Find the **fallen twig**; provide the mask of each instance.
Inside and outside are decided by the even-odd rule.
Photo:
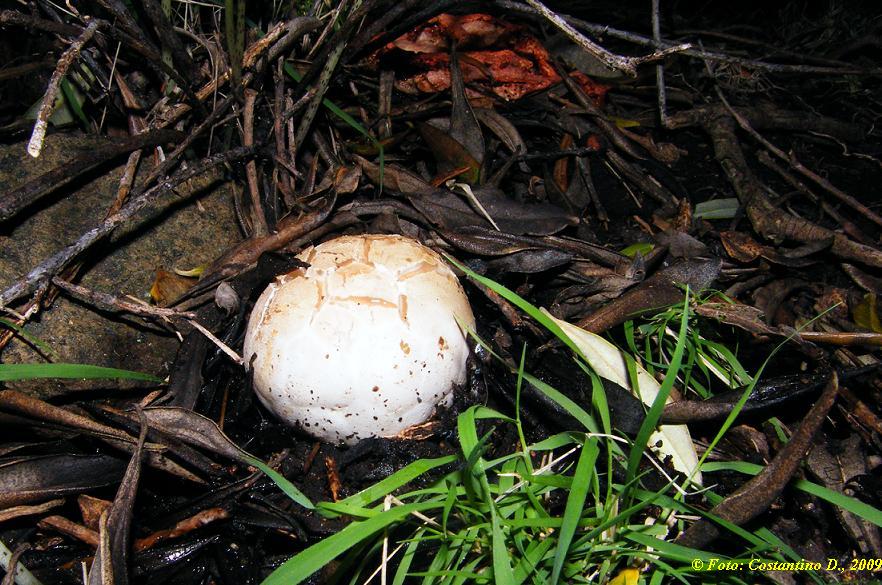
[[[0,522],[24,516],[42,514],[55,507],[64,504],[64,499],[54,499],[40,504],[15,506],[0,511]]]
[[[240,366],[244,365],[244,361],[241,356],[218,338],[210,331],[195,320],[195,319],[189,321],[190,324],[216,346],[236,364]]]
[[[175,524],[173,528],[157,531],[145,537],[135,540],[133,547],[136,552],[146,550],[163,541],[179,537],[187,534],[210,523],[220,520],[228,518],[229,514],[224,508],[216,507],[212,507],[201,511],[194,515],[184,519]]]
[[[750,169],[735,133],[735,121],[725,109],[719,106],[716,113],[706,109],[700,118],[701,124],[711,137],[716,157],[726,174],[756,232],[766,238],[778,241],[788,239],[806,243],[821,240],[832,239],[831,252],[840,258],[859,261],[871,266],[882,267],[882,251],[853,241],[844,235],[820,226],[810,221],[790,215],[773,205],[759,181]]]
[[[777,157],[789,163],[792,168],[824,189],[878,225],[882,227],[882,218],[870,209],[836,187],[826,179],[818,175],[801,164],[792,153],[788,155],[760,135],[740,113],[731,106],[719,88],[717,88],[717,93],[724,106],[734,118],[741,128],[758,141]]]
[[[663,63],[659,62],[656,66],[657,103],[659,119],[661,123],[662,127],[668,128],[667,102],[667,98],[665,78],[665,72]],[[660,44],[662,39],[661,35],[660,18],[660,0],[652,0],[652,17],[651,22],[652,26],[653,38],[656,43]]]
[[[689,43],[679,44],[672,44],[647,56],[639,57],[627,57],[610,52],[587,38],[577,30],[564,18],[553,12],[538,0],[523,0],[534,10],[560,30],[575,43],[596,57],[610,69],[620,71],[631,77],[637,77],[636,67],[645,62],[658,60],[670,53],[685,51],[691,47]]]
[[[0,549],[0,558],[2,558],[2,565],[6,573],[0,585],[13,585],[17,583],[19,585],[38,585],[39,582],[30,574],[24,566],[20,564],[20,559],[23,554],[32,548],[29,543],[25,542],[18,545],[9,557],[7,562],[5,552],[5,544]]]
[[[48,121],[54,109],[57,94],[62,80],[70,67],[77,58],[84,45],[93,37],[99,26],[99,21],[93,19],[62,55],[51,77],[42,101],[27,149],[28,154],[35,158],[39,157],[43,147],[45,136],[48,126]]]
[[[802,339],[816,343],[824,343],[840,346],[867,345],[870,346],[882,346],[882,333],[868,332],[839,332],[803,331],[799,334]]]
[[[684,297],[682,284],[688,284],[692,293],[697,293],[710,286],[719,274],[720,261],[717,257],[712,259],[690,259],[663,269],[598,310],[580,320],[576,325],[592,333],[600,333],[638,315],[657,310],[661,307],[681,302]]]
[[[251,213],[249,214],[253,235],[258,237],[267,235],[269,231],[266,218],[261,201],[260,190],[258,183],[256,163],[250,159],[246,164],[246,172],[247,184],[250,195],[251,205]],[[250,89],[244,91],[243,124],[243,144],[250,147],[254,145],[254,109],[257,96],[257,91]]]
[[[822,200],[803,183],[780,165],[765,151],[757,152],[757,158],[763,165],[777,173],[781,178],[797,191],[803,194],[814,203],[820,206],[827,215],[839,224],[844,232],[852,238],[865,245],[873,245],[873,240],[852,222],[846,218],[832,205]]]
[[[687,56],[707,60],[736,64],[744,67],[780,73],[798,73],[812,75],[865,75],[882,76],[882,68],[830,67],[773,63],[739,57],[716,51],[707,51],[691,47],[676,51]],[[561,14],[562,19],[574,28],[586,31],[596,36],[607,36],[640,45],[664,50],[675,49],[681,45],[668,41],[656,41],[652,38],[612,27],[588,22],[578,18]],[[513,0],[494,0],[494,4],[505,10],[535,16],[536,12],[533,8]]]
[[[113,311],[127,313],[148,318],[157,318],[168,320],[173,318],[190,320],[196,317],[194,313],[181,311],[173,308],[165,308],[132,302],[117,296],[88,288],[68,282],[60,278],[56,277],[52,279],[52,283],[72,296],[89,304]]]
[[[782,491],[802,461],[814,435],[820,427],[834,402],[839,388],[837,376],[834,372],[821,396],[804,418],[798,429],[787,444],[763,470],[716,506],[710,511],[709,515],[738,525],[742,525],[766,510]],[[677,537],[675,544],[697,549],[701,549],[720,535],[720,530],[715,522],[707,518],[702,518]]]
[[[188,81],[199,80],[199,70],[175,31],[159,4],[156,0],[142,0],[141,4],[147,16],[151,21],[163,47],[169,50],[171,57],[176,68],[180,70]]]
[[[280,23],[273,27],[262,37],[253,43],[245,52],[243,59],[242,69],[247,71],[242,79],[242,86],[246,87],[250,84],[254,77],[253,67],[262,56],[267,55],[267,61],[273,61],[293,43],[305,34],[318,27],[321,23],[316,18],[298,17],[284,23]],[[231,71],[227,69],[201,87],[195,94],[199,103],[216,94],[217,90],[228,82],[231,76]],[[192,109],[191,104],[177,104],[158,117],[155,123],[155,127],[167,127],[178,120]]]
[[[40,528],[49,528],[66,535],[70,536],[83,543],[97,549],[100,541],[98,532],[59,515],[51,515],[40,520],[37,524]]]

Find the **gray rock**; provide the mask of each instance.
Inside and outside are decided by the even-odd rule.
[[[209,187],[190,195],[185,188],[163,201],[159,211],[150,217],[143,215],[87,254],[79,282],[86,287],[117,295],[129,295],[149,302],[149,291],[157,268],[189,268],[209,263],[240,238],[232,208],[232,187],[215,180]],[[178,346],[178,340],[172,333],[133,317],[123,317],[99,311],[61,296],[25,328],[27,332],[47,343],[58,354],[53,361],[91,364],[143,371],[164,378]],[[48,256],[75,240],[85,231],[100,222],[115,198],[122,167],[105,167],[89,173],[89,179],[75,181],[13,219],[0,225],[0,287],[5,288]],[[80,150],[93,147],[95,138],[57,134],[49,136],[41,158],[32,159],[25,152],[25,144],[0,145],[0,185],[6,191],[58,165]],[[16,338],[0,355],[4,363],[30,363],[46,361],[33,347]],[[40,394],[53,393],[72,385],[34,381],[16,386],[40,390]],[[153,165],[152,156],[141,161],[141,175]],[[119,385],[105,382],[90,382],[87,387]]]

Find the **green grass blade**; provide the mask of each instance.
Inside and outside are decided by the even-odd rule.
[[[539,309],[506,287],[473,271],[448,255],[444,255],[446,259],[472,279],[489,288],[522,310],[553,334],[577,355],[585,358],[581,351],[564,332],[561,327]]]
[[[469,459],[478,447],[479,443],[478,435],[476,425],[476,418],[475,413],[478,407],[473,405],[457,417],[457,432],[463,457]]]
[[[627,483],[635,477],[642,457],[650,436],[656,427],[676,378],[679,370],[684,352],[688,322],[688,311],[690,294],[687,288],[684,303],[684,308],[681,320],[677,343],[674,353],[671,359],[668,371],[656,397],[643,422],[634,441],[634,446],[629,456],[626,478]]]
[[[82,107],[83,103],[81,98],[77,91],[67,79],[63,78],[61,81],[60,87],[66,104],[73,112],[83,126],[85,128],[89,128],[89,119],[85,114]]]
[[[259,459],[246,455],[245,460],[265,474],[294,502],[308,509],[314,509],[315,505],[297,488],[290,481],[267,465]]]
[[[457,494],[456,486],[450,486],[448,491],[442,511],[442,531],[446,534],[448,531],[448,522],[452,511],[456,502]]]
[[[694,211],[694,217],[707,220],[726,219],[731,219],[735,217],[740,205],[740,201],[736,198],[722,198],[701,202],[696,205]]]
[[[599,451],[596,438],[591,438],[583,445],[573,478],[563,516],[563,522],[559,534],[550,583],[554,584],[558,582],[574,535],[579,523],[590,486],[595,464]]]
[[[556,389],[532,375],[525,373],[523,378],[537,390],[544,394],[563,408],[580,423],[581,423],[586,430],[592,433],[599,433],[600,429],[593,416],[586,411],[577,403]]]
[[[496,506],[490,500],[489,507],[491,520],[492,540],[492,560],[494,572],[494,583],[501,585],[515,585],[515,580],[514,573],[510,563],[509,553],[506,544],[506,538],[501,526],[498,514],[496,510]]]
[[[425,531],[423,527],[415,532],[412,540],[407,545],[399,563],[392,581],[392,585],[403,585],[407,577],[414,558],[422,541],[421,538]]]
[[[162,383],[162,379],[146,373],[86,364],[54,363],[43,363],[39,364],[0,364],[0,381],[6,381],[55,378],[60,379],[123,379],[145,381],[157,383]]]
[[[377,501],[420,476],[436,468],[453,463],[457,460],[457,456],[450,455],[432,459],[422,459],[415,461],[384,479],[353,495],[338,502],[340,504],[360,506],[366,506]],[[322,503],[318,507],[322,509]]]
[[[4,318],[0,318],[0,325],[7,327],[13,330],[17,336],[35,347],[51,359],[57,359],[57,354],[48,343],[27,332],[24,327],[18,325],[14,322]]]
[[[526,372],[518,373],[515,369],[514,371],[537,390],[544,394],[563,408],[578,421],[590,432],[595,433],[599,432],[599,427],[593,417],[579,405],[568,397],[551,386]],[[484,340],[473,331],[465,327],[471,337],[494,358],[503,361]],[[540,312],[544,320],[549,318]]]
[[[517,583],[522,583],[532,575],[536,573],[537,569],[547,554],[554,543],[553,539],[547,539],[531,542],[526,551],[519,560],[515,570],[514,576]]]
[[[720,555],[676,544],[651,536],[638,532],[630,531],[623,535],[625,538],[648,548],[652,548],[662,554],[665,558],[679,562],[687,563],[697,559],[707,562],[711,558],[718,558]]]
[[[793,562],[797,562],[805,558],[797,552],[767,528],[760,528],[755,533],[757,536],[770,544],[773,550],[781,551],[783,555]],[[815,571],[808,571],[808,575],[813,581],[819,585],[825,585],[825,580]]]
[[[264,580],[262,585],[295,585],[303,581],[337,557],[385,528],[398,522],[415,512],[423,512],[433,507],[438,507],[436,503],[415,503],[396,507],[363,521],[352,523],[339,532],[320,541],[294,556],[279,567]]]

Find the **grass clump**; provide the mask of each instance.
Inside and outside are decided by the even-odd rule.
[[[650,457],[645,440],[658,421],[666,393],[676,381],[702,393],[708,386],[697,378],[726,377],[732,385],[747,383],[745,397],[755,383],[728,349],[703,339],[690,324],[689,302],[658,317],[641,334],[659,339],[659,345],[646,345],[642,361],[666,372],[657,399],[647,407],[647,420],[635,441],[613,434],[602,387],[581,350],[549,316],[499,284],[469,273],[536,319],[573,351],[574,357],[593,381],[596,395],[590,406],[583,407],[524,371],[525,347],[517,371],[514,418],[479,404],[458,415],[456,428],[460,449],[456,455],[416,461],[386,479],[340,502],[316,504],[316,511],[330,517],[348,516],[353,521],[342,531],[315,544],[286,561],[264,581],[264,585],[299,584],[336,559],[332,583],[450,584],[467,583],[535,584],[562,583],[752,583],[766,578],[749,570],[751,562],[801,562],[800,555],[766,528],[749,530],[717,518],[718,523],[734,537],[730,557],[671,543],[683,527],[685,518],[707,515],[687,502],[689,479],[649,487],[639,462]],[[518,414],[521,388],[526,381],[558,403],[583,427],[528,443]],[[882,526],[882,511],[802,479],[796,487]],[[699,464],[704,471],[726,470],[755,475],[760,466],[731,462],[704,463],[707,451]],[[513,426],[517,439],[514,447],[500,455],[494,444],[504,426]],[[712,570],[729,560],[745,568],[739,571]],[[723,499],[710,488],[701,493],[713,505]],[[816,584],[824,582],[816,570],[801,573]],[[415,478],[429,479],[424,488],[407,490]],[[711,444],[711,450],[733,420],[731,416]],[[632,348],[637,348],[632,324],[627,333]]]

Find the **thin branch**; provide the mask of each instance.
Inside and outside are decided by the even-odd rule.
[[[835,197],[878,225],[882,227],[882,217],[858,201],[835,186],[827,180],[801,164],[793,154],[788,155],[757,132],[744,117],[732,107],[720,89],[716,88],[722,103],[743,130],[747,132],[777,157],[790,164],[793,169],[826,190]]]
[[[660,61],[656,66],[657,96],[657,100],[659,115],[659,119],[662,127],[668,128],[669,122],[667,111],[667,100],[664,65]],[[660,16],[660,0],[652,0],[652,26],[653,38],[657,43],[661,43]]]
[[[247,48],[243,57],[243,70],[248,70],[242,78],[242,87],[248,86],[255,76],[252,69],[260,58],[266,54],[268,61],[272,61],[276,58],[298,39],[319,26],[320,22],[316,19],[304,17],[297,17],[287,22],[278,24]],[[195,96],[199,101],[203,101],[215,94],[219,88],[229,81],[231,74],[230,69],[225,69],[222,73],[207,83],[196,92]],[[158,117],[155,126],[164,127],[171,125],[192,109],[190,104],[177,104]]]
[[[195,319],[195,313],[181,311],[174,308],[165,308],[138,303],[126,300],[118,296],[91,289],[69,282],[58,277],[51,279],[54,285],[68,293],[73,297],[89,304],[117,312],[127,313],[146,318],[158,318],[166,321],[173,318],[180,319]]]
[[[214,344],[235,363],[240,366],[244,365],[244,359],[231,348],[218,338],[206,328],[200,324],[194,319],[187,321],[197,330]]]
[[[261,201],[260,190],[258,183],[256,164],[252,158],[246,165],[246,175],[251,204],[251,223],[254,236],[264,236],[269,233],[269,229]],[[257,91],[252,89],[246,89],[244,93],[243,124],[243,144],[250,147],[254,145],[254,112],[257,95]]]
[[[301,149],[324,97],[325,93],[330,85],[332,75],[347,44],[341,40],[334,48],[328,56],[315,87],[316,91],[315,96],[309,103],[306,110],[301,119],[292,147],[295,149]]]
[[[779,495],[795,472],[806,453],[811,446],[812,439],[824,421],[834,402],[839,388],[837,375],[834,373],[820,397],[804,417],[797,431],[791,436],[790,440],[761,472],[745,483],[711,510],[708,515],[741,526],[766,510]],[[717,524],[706,517],[691,526],[677,537],[673,543],[693,548],[703,548],[720,535],[721,531]]]
[[[569,24],[566,20],[550,10],[543,4],[537,0],[525,0],[526,3],[560,30],[572,41],[597,58],[612,70],[617,70],[635,78],[637,74],[635,64],[632,58],[626,57],[612,53],[587,38]]]
[[[694,48],[687,48],[677,51],[684,55],[700,59],[737,64],[745,67],[780,73],[795,73],[815,75],[853,75],[860,74],[882,76],[882,68],[830,67],[782,64],[742,58],[716,51],[706,51]],[[657,42],[649,37],[603,25],[592,23],[570,16],[563,15],[562,19],[573,27],[590,33],[597,36],[607,36],[642,46],[646,46],[666,51],[682,45],[666,41]],[[535,16],[536,12],[533,8],[513,0],[494,0],[495,5],[505,10]]]
[[[0,221],[7,220],[29,206],[85,173],[106,162],[121,155],[145,148],[181,140],[184,136],[176,131],[163,129],[136,135],[123,141],[111,141],[79,154],[52,169],[17,187],[0,194]]]
[[[28,154],[35,158],[39,157],[42,150],[48,125],[48,120],[52,113],[61,82],[69,68],[78,57],[83,47],[94,35],[98,28],[99,20],[92,19],[79,36],[62,55],[52,76],[45,92],[27,149]]]

